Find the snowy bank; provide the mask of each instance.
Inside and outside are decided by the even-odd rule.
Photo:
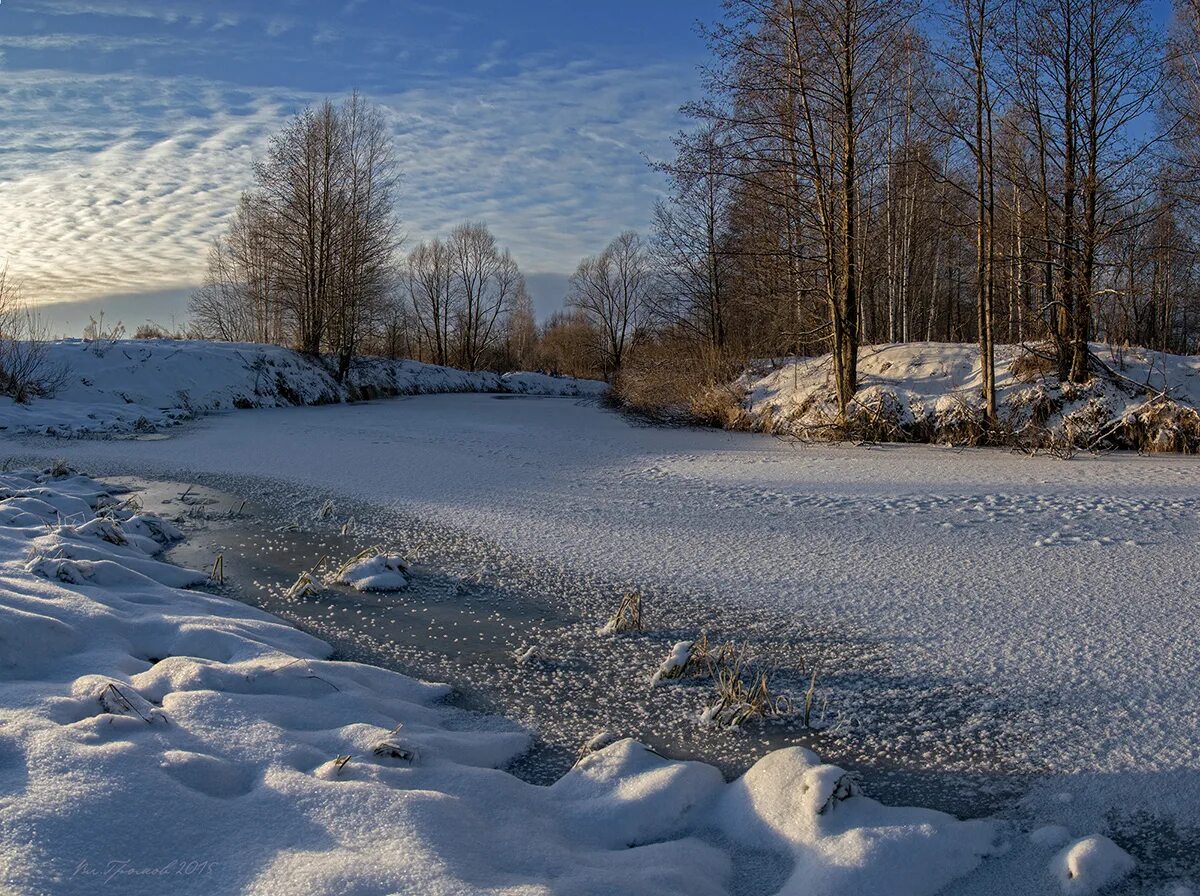
[[[84,476],[46,472],[0,473],[0,800],[0,852],[6,885],[13,893],[94,893],[105,882],[124,894],[553,892],[557,894],[720,894],[728,892],[932,894],[1000,849],[998,825],[917,809],[888,808],[858,794],[845,773],[798,747],[771,753],[731,785],[710,765],[667,760],[629,739],[618,740],[583,759],[549,788],[523,782],[500,769],[528,748],[529,737],[507,724],[436,705],[449,689],[360,664],[330,661],[328,645],[236,600],[184,589],[206,579],[157,558],[179,531]],[[770,872],[758,887],[758,867]]]
[[[597,397],[607,389],[605,383],[533,373],[470,372],[411,361],[370,358],[357,361],[344,385],[337,383],[329,370],[317,360],[279,346],[178,340],[135,340],[103,341],[61,340],[49,345],[48,366],[62,373],[62,384],[51,398],[19,404],[0,396],[0,431],[71,436],[147,432],[204,414],[232,409],[322,404],[391,396],[457,392],[479,392],[582,397]]]
[[[997,347],[997,410],[1007,442],[1033,448],[1064,444],[1080,448],[1129,448],[1141,450],[1194,452],[1200,449],[1200,358],[1093,344],[1099,372],[1087,385],[1059,384],[1046,358],[1020,346]],[[859,360],[859,389],[851,409],[851,434],[878,441],[923,441],[973,445],[982,438],[983,398],[977,345],[938,343],[906,343],[862,348]],[[715,421],[731,426],[819,440],[840,435],[830,356],[789,360],[768,370],[748,373],[731,386],[718,391],[726,401]],[[706,395],[709,408],[717,395]]]

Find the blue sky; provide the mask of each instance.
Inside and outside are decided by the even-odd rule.
[[[146,318],[169,323],[202,273],[205,250],[248,181],[251,162],[278,124],[315,98],[343,95],[356,86],[389,110],[406,174],[400,212],[411,241],[445,232],[458,221],[485,219],[531,274],[542,311],[558,303],[564,274],[624,227],[645,228],[661,184],[643,159],[667,154],[671,135],[684,124],[677,107],[700,92],[698,68],[707,56],[693,23],[717,17],[720,0],[611,0],[590,4],[554,0],[436,2],[432,0],[277,0],[3,0],[0,10],[0,256],[60,331],[75,332],[101,307],[132,327]]]

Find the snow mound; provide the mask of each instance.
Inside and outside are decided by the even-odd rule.
[[[341,568],[333,578],[333,583],[348,586],[360,592],[386,592],[403,590],[409,586],[408,567],[402,557],[380,553],[372,556],[352,561]]]
[[[470,372],[404,360],[362,359],[353,366],[345,383],[338,383],[322,362],[278,346],[184,340],[135,340],[101,341],[63,340],[50,343],[48,360],[54,369],[64,371],[64,382],[53,398],[19,404],[0,396],[0,431],[46,434],[67,437],[106,434],[145,434],[201,415],[233,409],[325,404],[393,396],[455,392],[485,392],[551,396],[598,397],[607,388],[605,383],[531,373]]]
[[[1060,384],[1044,359],[1021,346],[996,347],[997,412],[1003,426],[1019,443],[1040,446],[1058,441],[1081,447],[1133,448],[1151,451],[1196,451],[1200,444],[1200,356],[1186,356],[1093,344],[1092,351],[1103,372],[1086,385]],[[919,342],[863,347],[859,360],[859,390],[850,408],[851,428],[864,438],[880,441],[928,441],[960,444],[977,442],[982,432],[983,402],[978,347],[970,344]],[[738,427],[820,439],[834,432],[837,409],[829,356],[790,359],[767,370],[748,373],[735,384],[745,397],[729,420]]]
[[[1101,835],[1093,835],[1074,842],[1060,852],[1051,862],[1050,870],[1059,882],[1063,893],[1084,896],[1095,893],[1122,880],[1136,867],[1133,858],[1108,838]]]
[[[998,853],[997,830],[992,822],[962,821],[933,810],[887,807],[858,794],[857,788],[844,770],[820,763],[815,754],[799,746],[771,752],[725,789],[713,814],[725,834],[744,845],[771,845],[788,851],[796,864],[779,896],[832,896],[838,894],[886,893],[892,896],[932,894],[976,868],[984,857]]]

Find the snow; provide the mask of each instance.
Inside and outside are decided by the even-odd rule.
[[[581,759],[573,770],[549,787],[527,785],[498,768],[527,749],[529,735],[436,705],[447,689],[369,666],[328,660],[329,646],[239,602],[178,587],[184,573],[157,559],[165,543],[126,540],[124,526],[155,532],[152,517],[136,518],[94,480],[27,471],[0,474],[5,504],[36,496],[46,504],[38,520],[0,527],[0,662],[5,682],[0,694],[0,843],[6,886],[14,893],[93,893],[110,884],[123,894],[554,892],[558,894],[720,894],[730,885],[736,843],[778,853],[797,867],[780,894],[857,894],[867,890],[924,895],[969,872],[996,849],[998,828],[989,822],[961,822],[939,812],[888,809],[839,785],[846,774],[800,749],[773,753],[731,785],[710,765],[665,759],[630,739],[615,740]],[[63,576],[43,555],[86,543],[98,558]],[[80,526],[62,526],[56,503],[76,508]]]
[[[1098,381],[1087,387],[1064,391],[1051,376],[1045,377],[1014,368],[1014,360],[1030,357],[1022,346],[998,345],[996,353],[997,413],[1018,431],[1040,426],[1061,436],[1071,434],[1086,443],[1120,421],[1140,415],[1146,423],[1146,399],[1161,393],[1191,408],[1200,407],[1200,357],[1096,344],[1091,347],[1096,357],[1122,379]],[[982,409],[982,383],[977,346],[966,344],[917,342],[864,347],[859,356],[859,390],[855,397],[858,407],[893,420],[908,433],[941,432],[948,436]],[[743,405],[751,428],[792,434],[829,422],[836,414],[829,356],[786,360],[764,373],[749,373],[737,383],[746,393]],[[1164,446],[1172,442],[1175,434],[1168,425],[1155,431]]]
[[[650,681],[652,687],[680,674],[686,667],[691,657],[695,641],[677,641],[672,647],[666,658],[655,672]]]
[[[345,585],[364,592],[375,591],[385,592],[402,590],[408,587],[408,566],[402,557],[381,553],[348,562],[333,577],[334,583]]]
[[[1200,466],[1184,456],[1079,455],[1071,462],[991,450],[950,450],[929,446],[792,446],[757,434],[644,427],[592,405],[549,399],[446,394],[399,402],[276,409],[209,417],[175,429],[163,441],[62,441],[4,436],[7,454],[68,459],[100,473],[250,475],[394,509],[489,540],[505,550],[570,572],[616,595],[637,589],[652,612],[659,595],[682,593],[701,607],[770,609],[786,622],[776,632],[818,658],[831,721],[818,750],[840,767],[861,766],[867,791],[875,794],[892,769],[916,769],[933,781],[967,781],[978,772],[1020,794],[1004,808],[1001,826],[1014,828],[1005,853],[985,858],[946,889],[957,894],[1060,893],[1054,857],[1065,843],[1102,833],[1135,857],[1138,871],[1113,891],[1159,893],[1200,884],[1200,835],[1194,813],[1200,802],[1200,687],[1195,650],[1200,634],[1193,587],[1200,579]],[[412,810],[373,795],[346,809],[377,833],[378,842],[322,817],[266,836],[255,870],[318,885],[306,867],[341,867],[328,838],[360,852],[361,874],[376,868],[380,890],[457,892],[567,879],[560,891],[617,891],[649,853],[617,858],[565,837],[562,819],[498,771],[440,797],[427,810],[479,848],[466,857],[422,838]],[[285,713],[244,694],[225,695],[238,724],[212,709],[213,739],[169,747],[233,761],[222,739],[241,744],[264,731],[251,768],[306,747],[304,770],[271,772],[291,784],[279,803],[302,802],[313,770],[346,753],[366,754],[412,709],[394,706],[351,746],[339,728],[361,723],[371,699],[343,680],[340,665],[322,666],[316,646],[280,648],[349,693],[345,714],[324,725],[331,689],[295,670],[306,690]],[[27,571],[24,539],[4,569],[3,600],[21,625],[0,628],[4,671],[67,695],[76,676],[142,674],[127,645],[72,667],[59,658],[89,653],[85,609],[63,625],[36,600],[14,604],[9,594],[103,592],[100,586],[37,578]],[[689,869],[663,861],[661,888],[725,893],[750,859],[716,827],[657,845]],[[46,519],[77,527],[89,493],[31,483],[0,503],[0,525],[45,533]],[[84,841],[129,794],[117,760],[87,777],[110,782],[118,796],[71,827],[38,833],[54,843]],[[220,665],[234,656],[226,621],[185,622],[189,654]],[[379,863],[403,841],[429,875],[397,882]],[[406,728],[397,736],[418,749],[420,761],[387,766],[391,775],[423,775],[438,754]],[[367,786],[383,763],[352,760],[335,783]],[[375,808],[414,828],[407,842],[381,827]],[[32,763],[7,758],[0,767],[10,790]],[[39,758],[65,778],[39,778],[38,786],[68,788],[70,766]],[[38,734],[46,756],[75,754],[47,731]],[[115,851],[139,856],[132,832],[119,827]],[[157,642],[139,652],[162,657],[168,627],[153,625]],[[215,834],[214,852],[237,853],[238,837]],[[6,684],[5,705],[41,705]],[[474,790],[490,788],[505,802],[479,807]],[[644,691],[651,666],[630,670],[631,685]],[[132,773],[162,783],[160,771],[135,762]],[[0,757],[24,756],[9,730]],[[240,808],[231,825],[249,830],[254,811]],[[866,840],[861,856],[886,855],[885,845]],[[46,644],[46,658],[21,648],[32,638]],[[8,844],[33,842],[29,821]],[[445,794],[451,784],[420,779],[431,793]],[[790,867],[759,892],[775,892],[792,872]],[[937,844],[941,822],[929,822],[927,843]],[[538,864],[529,856],[529,842],[545,843]],[[954,873],[956,858],[930,865]],[[165,587],[135,579],[138,592]],[[294,854],[282,844],[297,829]],[[531,830],[524,812],[545,819]],[[486,862],[514,856],[503,870]],[[94,536],[97,551],[118,548]],[[194,838],[175,841],[186,856]]]
[[[1127,853],[1105,836],[1093,835],[1074,842],[1055,857],[1051,864],[1051,870],[1059,880],[1063,893],[1070,894],[1092,894],[1121,880],[1133,871],[1135,863]]]
[[[1063,825],[1044,825],[1029,833],[1029,839],[1037,845],[1052,848],[1061,846],[1070,840],[1070,830]]]
[[[339,384],[324,365],[289,349],[276,346],[182,340],[61,340],[49,344],[48,369],[64,372],[63,382],[51,399],[37,399],[24,406],[0,395],[0,431],[75,436],[106,434],[146,434],[200,415],[240,408],[324,404],[373,397],[451,392],[485,392],[596,398],[607,388],[604,383],[533,373],[470,372],[405,360],[363,359],[352,368],[346,384]]]
[[[838,893],[882,893],[904,896],[935,892],[978,867],[981,859],[998,851],[996,826],[986,821],[962,822],[930,810],[889,808],[856,794],[840,768],[821,764],[815,755],[799,746],[770,753],[724,791],[716,810],[724,830],[733,838],[748,845],[770,843],[787,846],[795,862],[792,873],[779,893],[783,896],[821,896]]]

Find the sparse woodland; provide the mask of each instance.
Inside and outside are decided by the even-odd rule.
[[[463,223],[444,238],[415,240],[400,225],[402,176],[386,114],[357,96],[304,111],[274,138],[226,232],[211,248],[206,281],[191,300],[193,326],[207,338],[278,343],[331,358],[342,378],[356,355],[404,356],[469,369],[535,368],[613,380],[633,404],[675,403],[734,376],[749,359],[830,353],[839,416],[844,418],[858,387],[859,345],[923,340],[978,343],[984,414],[996,419],[995,345],[1028,344],[1061,382],[1085,383],[1096,370],[1088,345],[1096,341],[1194,354],[1200,334],[1200,272],[1196,229],[1200,201],[1200,3],[1178,0],[1166,31],[1140,0],[946,0],[928,9],[900,0],[728,0],[722,21],[703,27],[711,52],[703,94],[684,106],[695,126],[676,137],[674,158],[655,162],[666,185],[649,233],[624,232],[578,264],[561,312],[539,326],[518,263],[482,223]]]
[[[890,0],[729,0],[725,21],[706,31],[713,53],[706,98],[687,106],[699,128],[678,138],[676,158],[662,166],[673,188],[658,210],[655,240],[665,286],[657,309],[673,343],[691,345],[693,357],[711,359],[718,380],[728,360],[830,352],[841,416],[856,390],[857,345],[928,340],[978,342],[986,415],[996,416],[994,357],[996,343],[1036,343],[1063,382],[1085,382],[1092,374],[1089,341],[1139,345],[1171,352],[1195,352],[1197,343],[1196,184],[1198,101],[1196,3],[1179,4],[1168,36],[1150,21],[1148,6],[1134,0],[948,0],[928,10]]]

